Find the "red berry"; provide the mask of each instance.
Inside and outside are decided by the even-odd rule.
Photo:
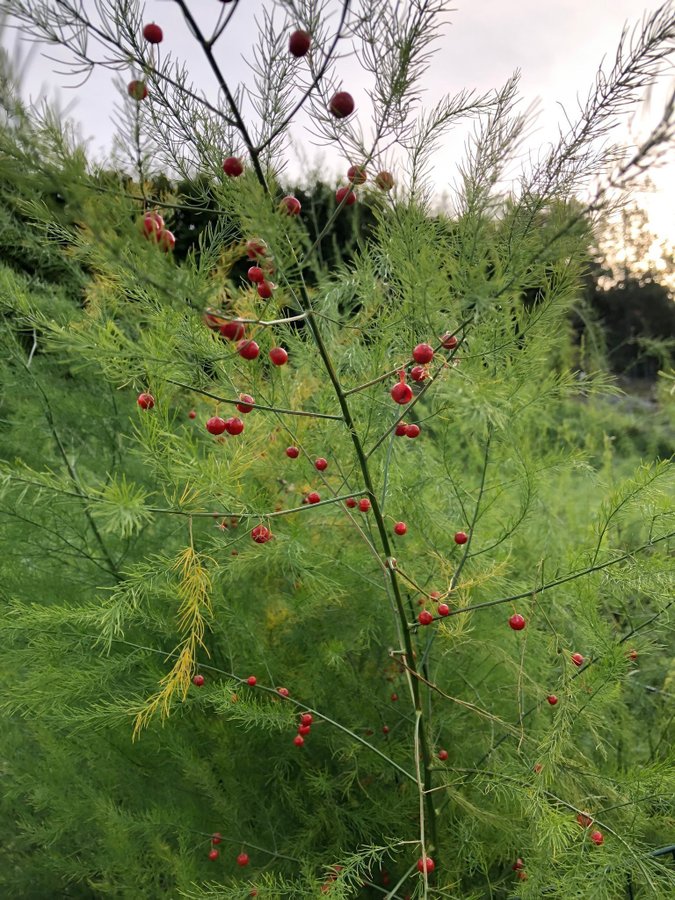
[[[246,244],[246,252],[249,259],[254,260],[267,255],[267,246],[265,242],[260,239],[249,239]]]
[[[407,526],[403,521],[395,523],[394,530],[395,534],[400,535],[405,535],[407,531]]]
[[[193,676],[192,681],[195,686],[200,687],[204,684],[205,680],[203,675],[199,674],[197,674]]]
[[[336,192],[336,201],[339,205],[345,199],[345,206],[351,206],[356,202],[357,198],[355,193],[348,187],[339,187]]]
[[[213,834],[211,838],[212,844],[217,845],[221,843],[222,841],[222,836],[221,834],[217,832]]]
[[[443,749],[439,750],[438,755],[439,760],[443,761],[447,760],[449,755],[447,750]]]
[[[429,375],[429,373],[427,369],[421,365],[417,365],[412,367],[410,371],[410,376],[413,380],[417,382],[421,382],[427,379]]]
[[[521,858],[517,858],[516,862],[512,865],[512,869],[513,871],[517,871],[523,868],[524,868],[524,863],[522,859]]]
[[[306,725],[311,725],[313,721],[313,716],[309,713],[303,713],[300,717],[301,724]]]
[[[449,606],[445,603],[440,603],[437,608],[438,615],[442,617],[446,617],[450,614],[450,610]]]
[[[240,340],[237,344],[237,351],[241,357],[247,360],[252,360],[258,357],[260,350],[259,346],[254,340]]]
[[[233,321],[229,321],[220,326],[220,334],[229,340],[236,340],[238,341],[244,337],[245,331],[244,323]]]
[[[340,91],[334,94],[329,104],[329,111],[337,118],[344,118],[348,116],[354,111],[355,105],[353,97],[347,92]]]
[[[265,543],[272,539],[273,536],[270,530],[264,525],[258,525],[253,528],[251,532],[251,536],[254,542],[261,544]]]
[[[417,864],[417,868],[420,873],[426,872],[428,874],[432,873],[435,868],[435,863],[433,859],[429,857],[423,857],[418,860]]]
[[[289,458],[294,459],[298,457],[300,452],[298,448],[294,446],[290,446],[286,448],[286,454]]]
[[[164,229],[165,225],[163,217],[156,212],[147,212],[142,219],[142,229],[146,237],[153,237],[158,240],[160,234]]]
[[[283,687],[279,687],[278,689],[277,687],[277,693],[281,696],[285,698],[289,697],[289,691],[287,688]]]
[[[318,492],[310,492],[307,496],[307,501],[311,504],[315,504],[320,502],[320,496]]]
[[[256,685],[257,684],[257,680],[256,676],[252,675],[247,678],[247,684],[252,687]]]
[[[223,161],[223,170],[228,177],[238,177],[243,173],[244,169],[243,165],[240,159],[231,155]]]
[[[298,732],[299,734],[304,736],[310,733],[311,729],[311,726],[309,725],[300,724],[298,727]]]
[[[314,463],[315,467],[319,471],[323,471],[327,469],[328,463],[325,458],[317,458]]]
[[[454,535],[454,539],[455,543],[459,545],[463,545],[467,543],[468,539],[468,535],[463,531],[459,531]]]
[[[426,610],[421,611],[418,616],[418,621],[421,625],[425,626],[429,625],[433,621],[433,617],[431,613]]]
[[[296,30],[289,36],[289,51],[295,58],[303,57],[308,52],[311,42],[311,35],[307,32],[303,30]]]
[[[213,849],[208,853],[208,858],[213,861],[217,859],[219,856],[219,851],[215,849]]]
[[[576,818],[578,823],[581,827],[588,828],[593,824],[593,820],[588,814],[584,813],[579,813]]]
[[[159,241],[160,248],[166,252],[171,251],[175,248],[175,244],[176,240],[174,234],[170,230],[164,229],[159,235],[158,241]]]
[[[517,876],[519,880],[524,881],[528,879],[528,876],[526,872],[521,870],[517,872]]]
[[[542,764],[538,763],[536,763],[533,768],[534,772],[537,774],[542,773],[540,772],[544,769],[543,768]]]
[[[299,734],[294,737],[293,742],[297,747],[303,746],[305,742],[303,737]]]
[[[345,503],[345,507],[352,509],[356,507],[357,505],[357,501],[353,498],[348,498]]]
[[[604,837],[601,831],[597,831],[592,832],[590,836],[591,841],[598,846],[602,845],[604,841]]]
[[[574,665],[578,667],[582,666],[585,660],[582,654],[577,652],[572,654],[571,658]]]
[[[148,97],[148,91],[145,82],[138,80],[133,80],[128,85],[128,94],[135,100],[138,102]]]
[[[150,44],[158,44],[162,42],[163,38],[163,33],[161,27],[154,23],[152,23],[145,26],[143,30],[143,36]]]
[[[399,699],[398,694],[396,693],[392,693],[390,698],[392,702],[397,702]]]
[[[638,659],[638,653],[636,649],[631,649],[633,650],[629,651],[628,656],[630,660],[634,661]]]
[[[264,274],[263,269],[258,266],[251,266],[248,270],[247,275],[250,281],[254,283],[261,283],[264,279]]]
[[[416,423],[412,423],[408,425],[407,424],[405,433],[406,437],[413,439],[418,437],[420,433],[420,428]]]
[[[452,350],[458,345],[458,341],[457,337],[447,332],[440,338],[442,345],[445,349]]]
[[[239,394],[240,402],[236,404],[236,409],[243,414],[249,413],[253,410],[254,406],[254,398],[247,394]]]
[[[383,726],[382,730],[385,735],[389,733],[390,732],[390,728],[386,725],[384,726]]]
[[[153,396],[149,393],[144,392],[139,394],[137,400],[137,404],[141,409],[146,410],[153,408],[155,404],[155,400]]]
[[[227,419],[225,423],[227,432],[231,435],[238,435],[242,433],[245,427],[244,423],[240,418],[236,417],[232,417]]]
[[[188,417],[191,419],[195,419],[197,414],[195,410],[190,410],[188,414]]]
[[[428,343],[419,343],[413,350],[412,354],[413,358],[417,363],[426,364],[432,360],[434,355],[434,350]]]
[[[401,422],[395,427],[395,436],[405,436],[407,432],[407,423]]]
[[[283,198],[280,204],[280,211],[292,216],[297,216],[301,211],[301,203],[293,196],[290,195]]]
[[[382,171],[376,175],[374,180],[377,187],[384,191],[390,191],[394,186],[394,180],[392,174],[387,171]]]
[[[371,508],[371,502],[369,498],[361,498],[358,502],[358,507],[361,512],[368,512]]]
[[[351,165],[347,172],[347,175],[352,185],[362,185],[367,179],[367,172],[365,166],[355,165]]]
[[[286,364],[288,360],[288,353],[284,348],[278,347],[273,347],[269,353],[269,357],[272,363],[276,366],[282,366]]]
[[[257,285],[257,293],[261,299],[270,299],[273,295],[274,287],[272,283],[264,280]]]
[[[555,706],[558,702],[558,699],[556,695],[548,695],[546,699],[551,706]]]
[[[206,421],[206,428],[208,432],[214,435],[221,435],[226,429],[226,424],[225,420],[218,416],[215,416]]]
[[[526,622],[523,616],[519,614],[513,614],[508,620],[509,627],[514,630],[519,631],[525,628]]]
[[[249,855],[243,852],[237,856],[237,865],[244,867],[249,864]]]
[[[392,399],[399,404],[404,405],[410,402],[413,397],[413,392],[411,387],[404,382],[400,382],[393,387],[390,392]]]

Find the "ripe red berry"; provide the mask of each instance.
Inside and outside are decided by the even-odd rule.
[[[558,699],[556,695],[548,695],[546,699],[551,706],[555,706],[558,702]]]
[[[405,371],[401,370],[398,383],[391,389],[390,394],[394,401],[399,404],[404,405],[410,402],[413,397],[413,393],[412,389],[405,381]]]
[[[264,525],[258,525],[253,528],[251,532],[251,536],[254,542],[261,544],[265,543],[272,539],[273,536],[270,530]]]
[[[369,498],[361,498],[358,502],[358,507],[361,512],[368,512],[371,508],[371,502]]]
[[[385,725],[384,725],[382,729],[382,730],[385,735],[389,733],[390,731],[390,730],[389,726]]]
[[[286,454],[289,458],[294,459],[298,457],[300,452],[298,448],[294,446],[290,446],[286,448]]]
[[[454,539],[455,543],[459,545],[463,545],[467,543],[468,539],[468,535],[463,531],[459,531],[454,535]]]
[[[598,846],[602,845],[604,841],[604,837],[601,831],[595,830],[597,831],[592,832],[590,836],[591,841]]]
[[[413,350],[412,354],[413,358],[417,363],[424,364],[428,364],[433,359],[434,351],[430,345],[426,343],[419,343]]]
[[[163,229],[159,235],[158,241],[160,248],[166,252],[172,251],[175,247],[176,240],[174,235],[169,229]]]
[[[307,501],[311,504],[315,504],[320,502],[320,496],[318,492],[310,492],[307,496]]]
[[[353,97],[347,92],[342,91],[334,94],[329,104],[329,111],[337,118],[344,118],[348,116],[354,111],[355,105]]]
[[[632,649],[628,654],[628,658],[633,661],[637,660],[638,658],[638,652],[636,649]]]
[[[357,505],[357,501],[353,498],[348,498],[345,503],[345,507],[352,509],[356,507]]]
[[[217,859],[219,856],[219,851],[215,849],[213,849],[208,853],[208,858],[213,861]]]
[[[293,742],[295,745],[299,747],[304,745],[304,738],[300,735],[299,734],[294,737]]]
[[[257,293],[261,299],[269,299],[273,296],[274,286],[272,283],[264,280],[257,284]]]
[[[512,865],[512,869],[513,871],[517,871],[523,868],[525,864],[521,858],[517,858],[516,862]]]
[[[443,749],[439,750],[438,755],[439,760],[443,761],[447,760],[449,755],[447,750]]]
[[[543,769],[543,768],[542,764],[538,763],[536,763],[533,768],[533,770],[536,774],[540,774]]]
[[[244,337],[245,331],[244,323],[233,321],[229,321],[220,326],[220,334],[229,340],[240,340]]]
[[[410,371],[410,376],[413,380],[417,382],[421,382],[427,379],[429,375],[429,373],[427,369],[421,365],[417,365],[412,367]]]
[[[405,436],[409,438],[413,439],[418,437],[420,433],[420,428],[416,423],[411,423],[406,426]]]
[[[241,357],[247,360],[252,360],[258,357],[260,350],[259,346],[254,340],[240,340],[237,344],[237,351]]]
[[[309,725],[300,724],[298,727],[298,734],[305,736],[305,735],[309,734],[311,730],[311,726]]]
[[[584,813],[579,813],[576,818],[578,823],[581,827],[588,828],[593,824],[593,820],[588,814]]]
[[[237,856],[237,865],[244,867],[249,864],[249,855],[243,852]]]
[[[301,211],[301,203],[293,196],[290,195],[283,198],[280,204],[280,211],[292,216],[297,216]]]
[[[407,526],[403,521],[395,523],[394,530],[395,534],[400,535],[405,535],[407,531]]]
[[[285,698],[289,697],[289,691],[287,688],[283,687],[279,687],[278,689],[277,687],[277,693],[281,696]]]
[[[139,394],[137,400],[137,404],[141,409],[146,410],[153,408],[155,404],[155,399],[150,393],[144,392]]]
[[[394,186],[394,180],[392,174],[387,171],[382,171],[376,175],[374,180],[376,185],[380,190],[387,191],[391,190]]]
[[[447,617],[450,613],[450,609],[447,603],[439,603],[437,609],[438,615],[442,617]]]
[[[418,860],[417,864],[417,868],[420,873],[426,872],[428,874],[432,873],[435,868],[435,863],[433,859],[429,857],[423,857]]]
[[[324,458],[321,457],[316,459],[314,464],[316,469],[319,471],[325,471],[328,466],[328,461]]]
[[[458,344],[458,338],[447,331],[440,339],[443,347],[449,350],[453,350]]]
[[[394,432],[396,436],[405,436],[407,432],[407,424],[401,421],[396,427]]]
[[[246,252],[249,259],[254,260],[266,256],[267,252],[267,245],[262,239],[251,239],[246,242]]]
[[[163,33],[161,27],[154,23],[150,23],[143,28],[143,36],[148,43],[155,44],[161,43],[163,39]]]
[[[252,675],[247,678],[247,683],[248,685],[253,687],[257,684],[257,680],[256,676]]]
[[[236,409],[243,414],[248,414],[253,410],[255,401],[253,397],[247,394],[239,394],[240,402],[236,404]]]
[[[188,414],[188,417],[191,419],[195,419],[197,414],[195,410],[190,410]]]
[[[204,684],[205,680],[203,675],[199,674],[197,674],[193,676],[192,681],[195,686],[200,687]]]
[[[301,724],[306,725],[311,725],[313,721],[313,716],[309,713],[303,713],[300,717]]]
[[[206,428],[208,432],[214,435],[221,435],[226,429],[226,424],[225,420],[218,416],[214,416],[207,420],[206,424]]]
[[[392,693],[390,698],[392,702],[397,702],[399,699],[398,694],[396,693]]]
[[[303,30],[297,30],[292,32],[289,38],[289,51],[294,57],[299,58],[304,56],[308,52],[311,42],[311,35],[307,32]]]
[[[217,845],[221,843],[222,841],[222,835],[217,832],[213,834],[211,838],[212,844]]]
[[[148,91],[145,82],[138,80],[133,80],[128,85],[128,94],[135,100],[138,102],[148,97]]]
[[[241,434],[243,431],[245,426],[243,421],[237,417],[232,417],[227,419],[225,424],[227,432],[231,435],[235,436]]]
[[[433,617],[431,613],[426,610],[421,611],[418,616],[418,621],[421,625],[425,626],[429,625],[433,621]]]
[[[579,667],[582,666],[585,661],[585,659],[582,654],[576,652],[571,655],[571,659],[575,666]]]
[[[231,155],[225,159],[223,163],[223,170],[228,177],[238,177],[243,173],[244,169],[243,165],[240,159]]]
[[[146,237],[153,237],[158,240],[160,233],[164,230],[165,226],[163,217],[156,212],[150,211],[145,214],[141,224],[142,230]]]
[[[248,270],[247,275],[248,279],[254,283],[260,283],[264,281],[264,274],[263,269],[258,266],[251,266]]]
[[[284,348],[278,347],[273,347],[269,353],[269,357],[272,363],[276,366],[282,366],[286,364],[288,360],[288,353]]]
[[[346,207],[354,204],[357,199],[356,194],[352,191],[350,187],[339,187],[336,192],[336,201],[339,205],[344,199]]]
[[[523,616],[519,614],[514,614],[508,619],[508,623],[511,629],[518,631],[525,628],[526,622]]]
[[[365,166],[355,165],[351,165],[347,172],[347,175],[352,185],[362,185],[367,179],[367,172]]]

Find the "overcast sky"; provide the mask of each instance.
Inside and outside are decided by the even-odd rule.
[[[521,90],[524,108],[538,99],[539,115],[526,149],[536,155],[545,143],[556,139],[558,126],[564,124],[563,106],[574,119],[577,95],[585,98],[603,56],[610,65],[624,24],[638,22],[644,14],[658,7],[657,0],[505,0],[456,0],[425,81],[429,103],[465,87],[483,91],[501,85],[517,67],[522,71]],[[111,111],[116,99],[111,72],[102,70],[81,87],[67,89],[75,80],[53,72],[54,63],[36,54],[28,68],[24,81],[26,93],[36,100],[44,88],[53,96],[57,91],[62,105],[75,101],[71,114],[82,124],[82,133],[91,139],[91,150],[108,149],[113,131]],[[161,49],[185,60],[196,83],[211,84],[208,67],[182,21],[179,9],[167,0],[147,0],[146,20],[161,23],[166,37]],[[256,15],[270,0],[242,0],[227,33],[216,48],[227,78],[234,83],[249,76],[241,55],[252,46]],[[675,161],[653,174],[659,192],[639,198],[649,212],[654,230],[667,240],[675,238]],[[432,180],[439,195],[451,190],[466,133],[459,132],[447,138],[435,159]],[[633,122],[633,130],[643,134],[658,117],[674,77],[665,77],[648,104],[644,104]],[[193,0],[189,6],[207,22],[214,21],[221,7],[217,0]],[[355,96],[358,105],[365,86],[348,66],[340,71]],[[324,169],[340,174],[338,159],[324,152]],[[322,152],[304,144],[311,162],[319,160]],[[290,163],[289,177],[299,174]]]

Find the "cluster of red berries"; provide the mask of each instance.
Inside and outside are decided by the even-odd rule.
[[[211,842],[212,848],[207,856],[212,862],[219,858],[219,851],[215,849],[215,845],[219,845],[222,841],[222,835],[216,831],[211,837]],[[250,859],[248,854],[242,851],[237,857],[236,861],[238,866],[243,867],[248,866]]]
[[[306,736],[310,733],[313,717],[310,713],[301,713],[296,735],[293,740],[295,746],[300,747],[304,745]]]
[[[158,244],[160,248],[167,252],[173,250],[175,246],[175,237],[172,232],[165,227],[165,223],[163,218],[157,211],[149,211],[144,214],[141,220],[140,225],[141,230],[146,239]]]
[[[350,509],[358,508],[361,512],[366,513],[370,511],[372,505],[370,499],[366,497],[364,497],[357,501],[355,498],[348,498],[345,502],[345,506]]]
[[[585,813],[579,813],[576,818],[579,825],[585,829],[589,829],[593,824],[593,820],[591,816]],[[600,830],[594,830],[589,834],[590,840],[597,846],[604,844],[604,836]]]

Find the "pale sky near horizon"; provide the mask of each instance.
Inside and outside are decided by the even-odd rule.
[[[547,0],[513,0],[508,4],[500,0],[456,0],[424,81],[429,104],[464,87],[484,91],[501,86],[516,68],[521,70],[522,109],[538,100],[538,116],[523,150],[536,156],[544,145],[557,139],[558,127],[566,128],[563,108],[574,119],[578,98],[585,99],[603,57],[610,66],[623,26],[637,24],[645,13],[657,9],[659,0]],[[107,152],[114,132],[110,116],[118,95],[112,86],[113,73],[102,69],[81,87],[69,89],[78,80],[53,73],[54,63],[36,53],[24,74],[24,93],[35,101],[46,88],[49,97],[58,95],[62,107],[74,100],[70,115],[78,121],[92,151]],[[161,48],[186,61],[195,80],[211,86],[209,68],[182,20],[179,8],[167,0],[147,0],[145,20],[161,23],[166,36]],[[255,16],[264,5],[271,7],[270,0],[250,0],[240,3],[222,43],[217,46],[225,73],[234,83],[248,76],[241,54],[251,48]],[[652,175],[658,192],[636,198],[649,213],[651,226],[660,238],[675,244],[675,158]],[[451,192],[467,133],[463,131],[447,137],[435,157],[431,178],[438,196]],[[632,131],[643,136],[660,116],[666,97],[675,85],[672,66],[652,95],[649,103],[641,106],[633,120]],[[341,174],[337,157],[303,143],[310,163],[320,162],[325,176]],[[201,0],[190,5],[206,22],[214,21],[221,7],[217,0]],[[366,87],[354,75],[353,90],[358,105]],[[290,163],[288,170],[289,179],[302,174]],[[12,45],[14,34],[3,35],[3,43]],[[346,83],[352,73],[342,68]]]

